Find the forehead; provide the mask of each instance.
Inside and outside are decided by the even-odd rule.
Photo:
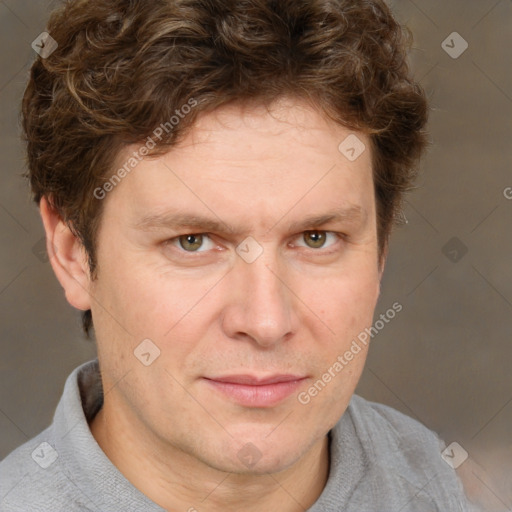
[[[112,193],[108,201],[112,207],[121,208],[129,206],[130,216],[135,219],[159,214],[171,209],[204,214],[219,218],[235,213],[241,217],[258,218],[263,222],[275,222],[275,217],[295,209],[295,213],[320,214],[322,206],[329,210],[344,208],[360,209],[366,215],[373,213],[374,196],[369,141],[363,134],[353,132],[327,118],[314,108],[304,103],[291,100],[282,100],[271,107],[234,105],[221,108],[214,112],[202,115],[181,142],[164,155],[143,159]],[[118,156],[117,164],[120,168],[138,146],[130,146]]]
[[[238,103],[227,105],[212,112],[201,115],[188,135],[173,151],[182,153],[188,157],[204,157],[205,152],[214,160],[246,161],[263,163],[267,160],[288,159],[297,163],[300,157],[318,159],[321,153],[325,153],[327,157],[339,156],[339,145],[352,131],[330,119],[317,108],[302,100],[285,97],[278,100],[269,106]],[[364,135],[358,134],[359,139],[367,139]],[[291,153],[292,148],[296,153]]]

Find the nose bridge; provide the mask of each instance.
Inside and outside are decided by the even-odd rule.
[[[279,275],[277,258],[270,248],[266,248],[258,258],[250,263],[241,258],[236,261],[233,276],[232,286],[236,287],[236,303],[230,306],[235,309],[231,312],[230,318],[232,323],[230,327],[232,334],[243,333],[248,335],[261,345],[270,345],[279,341],[292,330],[292,316],[290,292],[283,282],[283,277]]]
[[[255,307],[264,308],[268,305],[279,303],[284,303],[286,298],[286,293],[282,278],[278,274],[277,266],[272,258],[265,258],[262,256],[260,260],[249,265],[245,264],[244,272],[250,284],[250,291],[249,299],[253,298]]]

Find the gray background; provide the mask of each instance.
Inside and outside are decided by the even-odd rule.
[[[512,510],[512,374],[509,370],[512,357],[512,304],[511,237],[512,201],[506,198],[507,187],[512,187],[512,63],[509,56],[512,45],[512,0],[415,0],[395,0],[392,6],[399,19],[410,27],[416,39],[411,57],[416,77],[424,85],[431,100],[431,148],[423,163],[417,190],[408,197],[404,214],[407,221],[394,232],[377,315],[399,301],[405,309],[373,339],[369,360],[357,392],[367,398],[386,403],[419,420],[440,434],[447,444],[457,441],[470,455],[458,470],[472,495],[485,504],[486,510]],[[94,345],[81,336],[78,314],[68,305],[44,253],[42,225],[23,178],[24,156],[19,137],[18,107],[34,54],[30,43],[43,31],[50,4],[49,0],[0,0],[1,56],[0,103],[1,161],[0,218],[2,249],[0,253],[0,458],[49,424],[67,374],[80,363],[95,357]],[[455,30],[470,46],[457,60],[447,55],[441,44]],[[459,49],[459,43],[448,38],[448,44]]]

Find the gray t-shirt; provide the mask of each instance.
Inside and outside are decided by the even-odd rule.
[[[471,510],[454,470],[440,458],[443,446],[435,434],[414,420],[386,406],[369,402],[354,395],[346,412],[329,434],[331,463],[328,481],[321,495],[308,512],[462,512]],[[91,361],[73,371],[68,378],[51,426],[36,437],[14,451],[0,463],[0,512],[136,512],[164,512],[161,508],[129,483],[105,455],[90,432],[88,422],[102,406],[102,388],[97,360]]]

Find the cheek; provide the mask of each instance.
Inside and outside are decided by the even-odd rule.
[[[203,299],[214,286],[216,281],[215,276],[202,278],[173,275],[168,271],[160,269],[153,269],[137,258],[130,261],[124,261],[108,269],[100,279],[99,295],[109,306],[109,311],[119,324],[135,338],[152,338],[159,339],[166,338],[171,331],[179,328],[190,313],[199,306],[204,308]],[[114,321],[106,317],[107,322]]]
[[[329,329],[336,340],[346,340],[361,331],[371,323],[379,292],[379,279],[378,272],[366,269],[366,271],[354,271],[331,276],[312,292],[311,288],[303,287],[301,297],[304,297],[304,302],[314,313],[318,312],[318,316]]]
[[[312,311],[316,307],[322,322],[313,322],[312,337],[315,348],[308,359],[315,362],[313,366],[314,377],[310,385],[298,398],[301,405],[312,417],[321,418],[320,425],[324,428],[334,426],[347,407],[362,373],[368,352],[368,344],[361,341],[365,329],[371,326],[379,288],[378,272],[363,274],[364,278],[352,276],[341,276],[336,279],[331,279],[324,293],[319,293],[309,297]],[[330,336],[321,335],[321,330],[324,334],[326,324],[331,332]]]

